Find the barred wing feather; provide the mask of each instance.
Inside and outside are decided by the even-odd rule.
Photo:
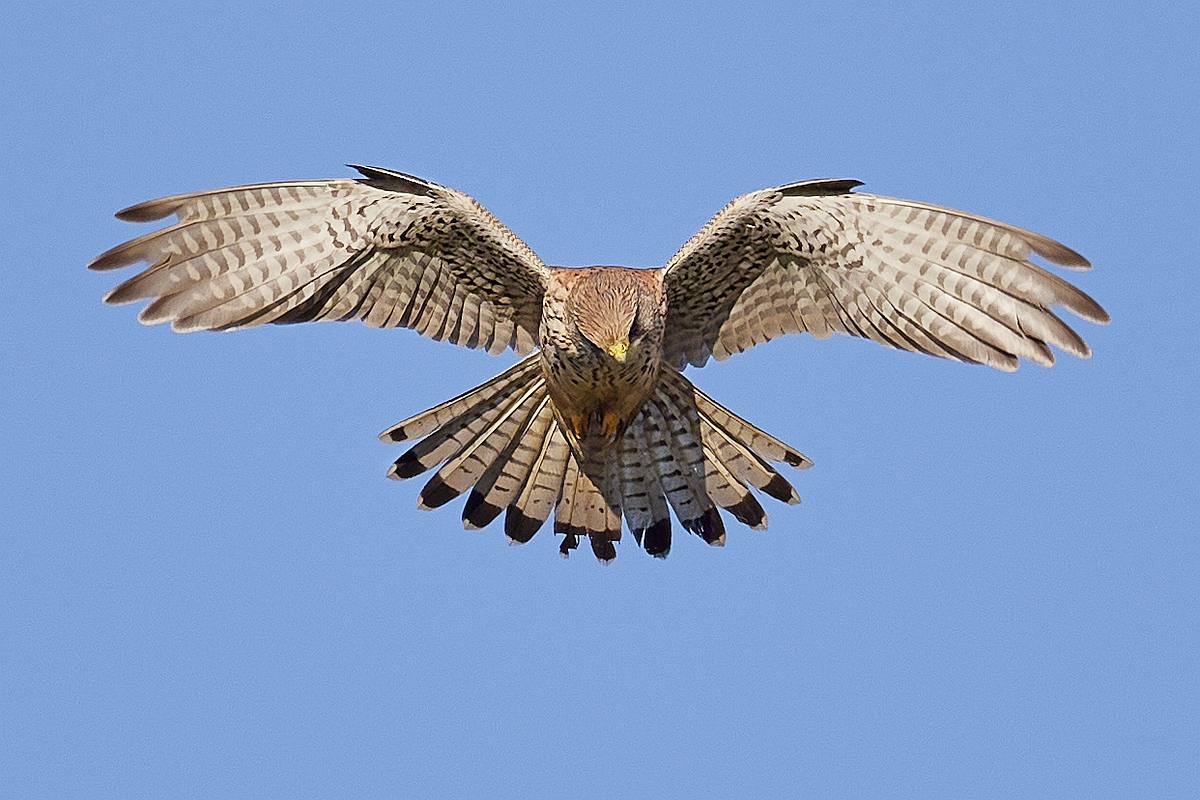
[[[399,173],[358,166],[365,178],[252,185],[174,196],[135,205],[117,214],[123,220],[145,222],[176,215],[178,222],[111,249],[90,262],[93,269],[110,270],[145,261],[149,267],[113,289],[105,299],[112,304],[151,298],[138,317],[146,324],[170,321],[175,330],[228,329],[269,323],[360,319],[373,327],[408,327],[432,338],[496,353],[510,347],[523,356],[536,346],[547,269],[535,254],[484,208],[463,193]]]
[[[1055,360],[1050,345],[1084,358],[1091,353],[1084,341],[1052,311],[1058,305],[1083,318],[1098,323],[1108,322],[1108,314],[1081,290],[1030,261],[1032,255],[1071,269],[1088,269],[1089,262],[1069,248],[1031,231],[962,212],[923,203],[852,192],[857,181],[821,179],[744,194],[722,209],[668,262],[666,282],[669,300],[663,360],[677,367],[704,364],[711,355],[719,360],[784,334],[807,331],[819,339],[836,332],[872,339],[887,346],[1014,370],[1021,358],[1048,366]]]

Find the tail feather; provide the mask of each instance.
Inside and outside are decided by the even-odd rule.
[[[761,530],[767,528],[767,519],[764,509],[741,480],[733,475],[710,448],[705,445],[705,484],[707,492],[717,505],[727,510],[739,521],[753,529]]]
[[[576,501],[576,495],[579,490],[579,476],[578,461],[571,456],[567,463],[562,483],[562,488],[554,511],[555,515],[554,529],[555,533],[565,534],[560,549],[564,556],[567,550],[576,548],[578,544],[578,533],[571,530],[570,520]]]
[[[665,558],[671,549],[671,530],[669,517],[664,516],[645,530],[641,544],[649,555],[660,558]]]
[[[551,427],[556,424],[548,397],[544,397],[534,412],[526,428],[513,438],[506,449],[480,477],[464,506],[463,513],[464,526],[470,529],[480,529],[490,523],[513,501],[524,486],[539,457]]]
[[[611,495],[617,486],[614,481],[615,452],[608,451],[596,457],[585,459],[582,463],[572,451],[563,481],[562,493],[555,511],[554,531],[565,536],[559,550],[564,556],[578,545],[579,538],[587,536],[594,554],[600,561],[610,561],[616,557],[614,543],[621,539],[621,524],[620,501]]]
[[[681,470],[700,513],[696,515],[678,515],[684,528],[700,536],[711,545],[723,546],[725,542],[725,527],[716,508],[719,503],[710,490],[719,485],[722,490],[728,486],[717,475],[711,488],[707,479],[708,467],[703,446],[700,418],[696,405],[671,382],[661,382],[652,401],[661,413],[668,426],[668,439],[674,456],[675,466]]]
[[[658,474],[644,446],[646,440],[645,415],[640,413],[630,426],[622,443],[618,458],[622,508],[628,525],[638,544],[653,556],[665,558],[670,549],[671,541],[670,512]]]
[[[671,549],[671,513],[687,529],[714,545],[725,544],[726,532],[720,508],[751,528],[766,528],[767,516],[750,487],[790,504],[800,500],[792,487],[770,464],[778,461],[802,468],[812,464],[805,456],[712,401],[675,370],[664,365],[659,384],[614,447],[588,452],[571,443],[558,418],[541,369],[532,357],[466,393],[393,426],[380,437],[388,441],[419,440],[392,465],[389,475],[400,480],[440,466],[419,494],[420,508],[435,508],[470,490],[462,515],[465,528],[483,528],[505,511],[504,530],[511,543],[526,543],[553,513],[555,532],[563,535],[559,550],[566,556],[586,536],[596,557],[603,562],[615,558],[623,518],[640,546],[653,556],[665,557]]]
[[[621,495],[621,483],[618,462],[618,449],[613,449],[607,455],[605,462],[606,472],[602,492],[603,505],[601,509],[604,515],[603,520],[606,527],[603,536],[588,535],[595,554],[598,559],[601,554],[597,548],[602,547],[604,542],[608,542],[605,552],[612,551],[611,560],[617,556],[613,544],[621,539],[622,516]]]
[[[663,381],[660,393],[677,411],[674,416],[687,423],[685,430],[673,437],[686,452],[695,473],[703,473],[704,492],[716,505],[731,512],[736,519],[754,529],[766,528],[766,515],[758,501],[751,495],[744,480],[725,464],[712,445],[711,439],[716,438],[739,455],[728,439],[715,435],[715,427],[710,419],[691,403],[687,393],[679,390],[693,388],[688,385],[680,386],[681,381]],[[718,532],[712,543],[723,543]],[[697,433],[701,443],[700,449],[696,447]]]
[[[415,476],[461,453],[479,439],[484,438],[495,422],[508,418],[521,405],[540,399],[538,393],[545,393],[544,377],[536,373],[527,378],[513,381],[486,401],[439,428],[411,447],[392,466],[388,477],[401,480]]]
[[[703,478],[703,452],[697,437],[693,437],[688,430],[687,420],[678,414],[684,410],[673,406],[669,399],[657,393],[644,408],[649,423],[650,435],[646,442],[658,473],[667,501],[684,528],[700,535],[711,544],[723,544],[725,531],[719,516],[712,513],[715,507],[705,488]]]
[[[419,496],[419,508],[426,509],[439,507],[476,484],[491,465],[504,462],[499,458],[527,426],[530,420],[543,405],[547,397],[544,383],[534,381],[481,433],[447,461],[422,490]]]
[[[759,455],[753,452],[706,416],[702,414],[702,436],[715,457],[734,475],[768,495],[789,504],[796,504],[801,499],[789,482],[785,479]]]
[[[481,413],[481,409],[496,399],[498,395],[513,391],[525,379],[541,372],[537,354],[524,359],[509,369],[480,385],[432,408],[428,409],[392,426],[379,435],[383,442],[394,443],[422,438],[436,430],[462,417]]]
[[[812,466],[813,462],[805,456],[781,441],[744,420],[714,401],[693,385],[675,370],[667,368],[663,370],[670,375],[669,381],[673,383],[683,382],[694,393],[696,408],[715,425],[719,425],[734,438],[740,441],[766,461],[786,463],[798,469],[806,469]]]
[[[567,441],[556,421],[543,442],[538,456],[524,485],[513,502],[506,507],[505,532],[510,540],[521,543],[527,542],[548,518],[559,498],[564,486],[564,475],[570,453]]]

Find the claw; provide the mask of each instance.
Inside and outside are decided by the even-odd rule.
[[[616,411],[610,410],[604,413],[601,422],[601,435],[610,442],[614,440],[620,427],[621,419],[619,414]]]
[[[587,434],[588,424],[588,418],[585,413],[571,415],[569,422],[573,431],[578,438],[583,439]]]

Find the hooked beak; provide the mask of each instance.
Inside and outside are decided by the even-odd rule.
[[[606,348],[606,352],[616,360],[623,363],[626,360],[629,344],[627,340],[623,340],[614,343]]]

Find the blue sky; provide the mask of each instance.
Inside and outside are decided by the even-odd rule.
[[[7,303],[0,319],[0,513],[0,775],[16,797],[545,796],[1194,797],[1200,793],[1198,342],[1196,255],[1200,13],[1193,4],[590,4],[263,4],[253,8],[197,3],[13,7],[0,31],[0,172]],[[113,220],[116,209],[159,195],[257,181],[349,175],[343,163],[380,164],[472,193],[551,264],[659,265],[728,199],[747,190],[812,177],[857,177],[869,190],[968,209],[1057,237],[1092,260],[1094,271],[1070,276],[1113,314],[1111,326],[1077,323],[1095,356],[1007,375],[851,340],[790,337],[688,375],[714,397],[814,458],[813,470],[789,474],[805,502],[793,508],[766,500],[770,530],[732,529],[724,550],[682,534],[664,563],[623,542],[617,562],[602,568],[585,552],[562,562],[548,528],[523,547],[506,547],[501,531],[463,532],[457,504],[429,514],[414,509],[419,484],[383,479],[399,448],[375,440],[384,427],[472,386],[512,362],[395,332],[328,324],[185,336],[136,324],[134,308],[100,304],[117,277],[84,270],[89,258],[145,229]]]

